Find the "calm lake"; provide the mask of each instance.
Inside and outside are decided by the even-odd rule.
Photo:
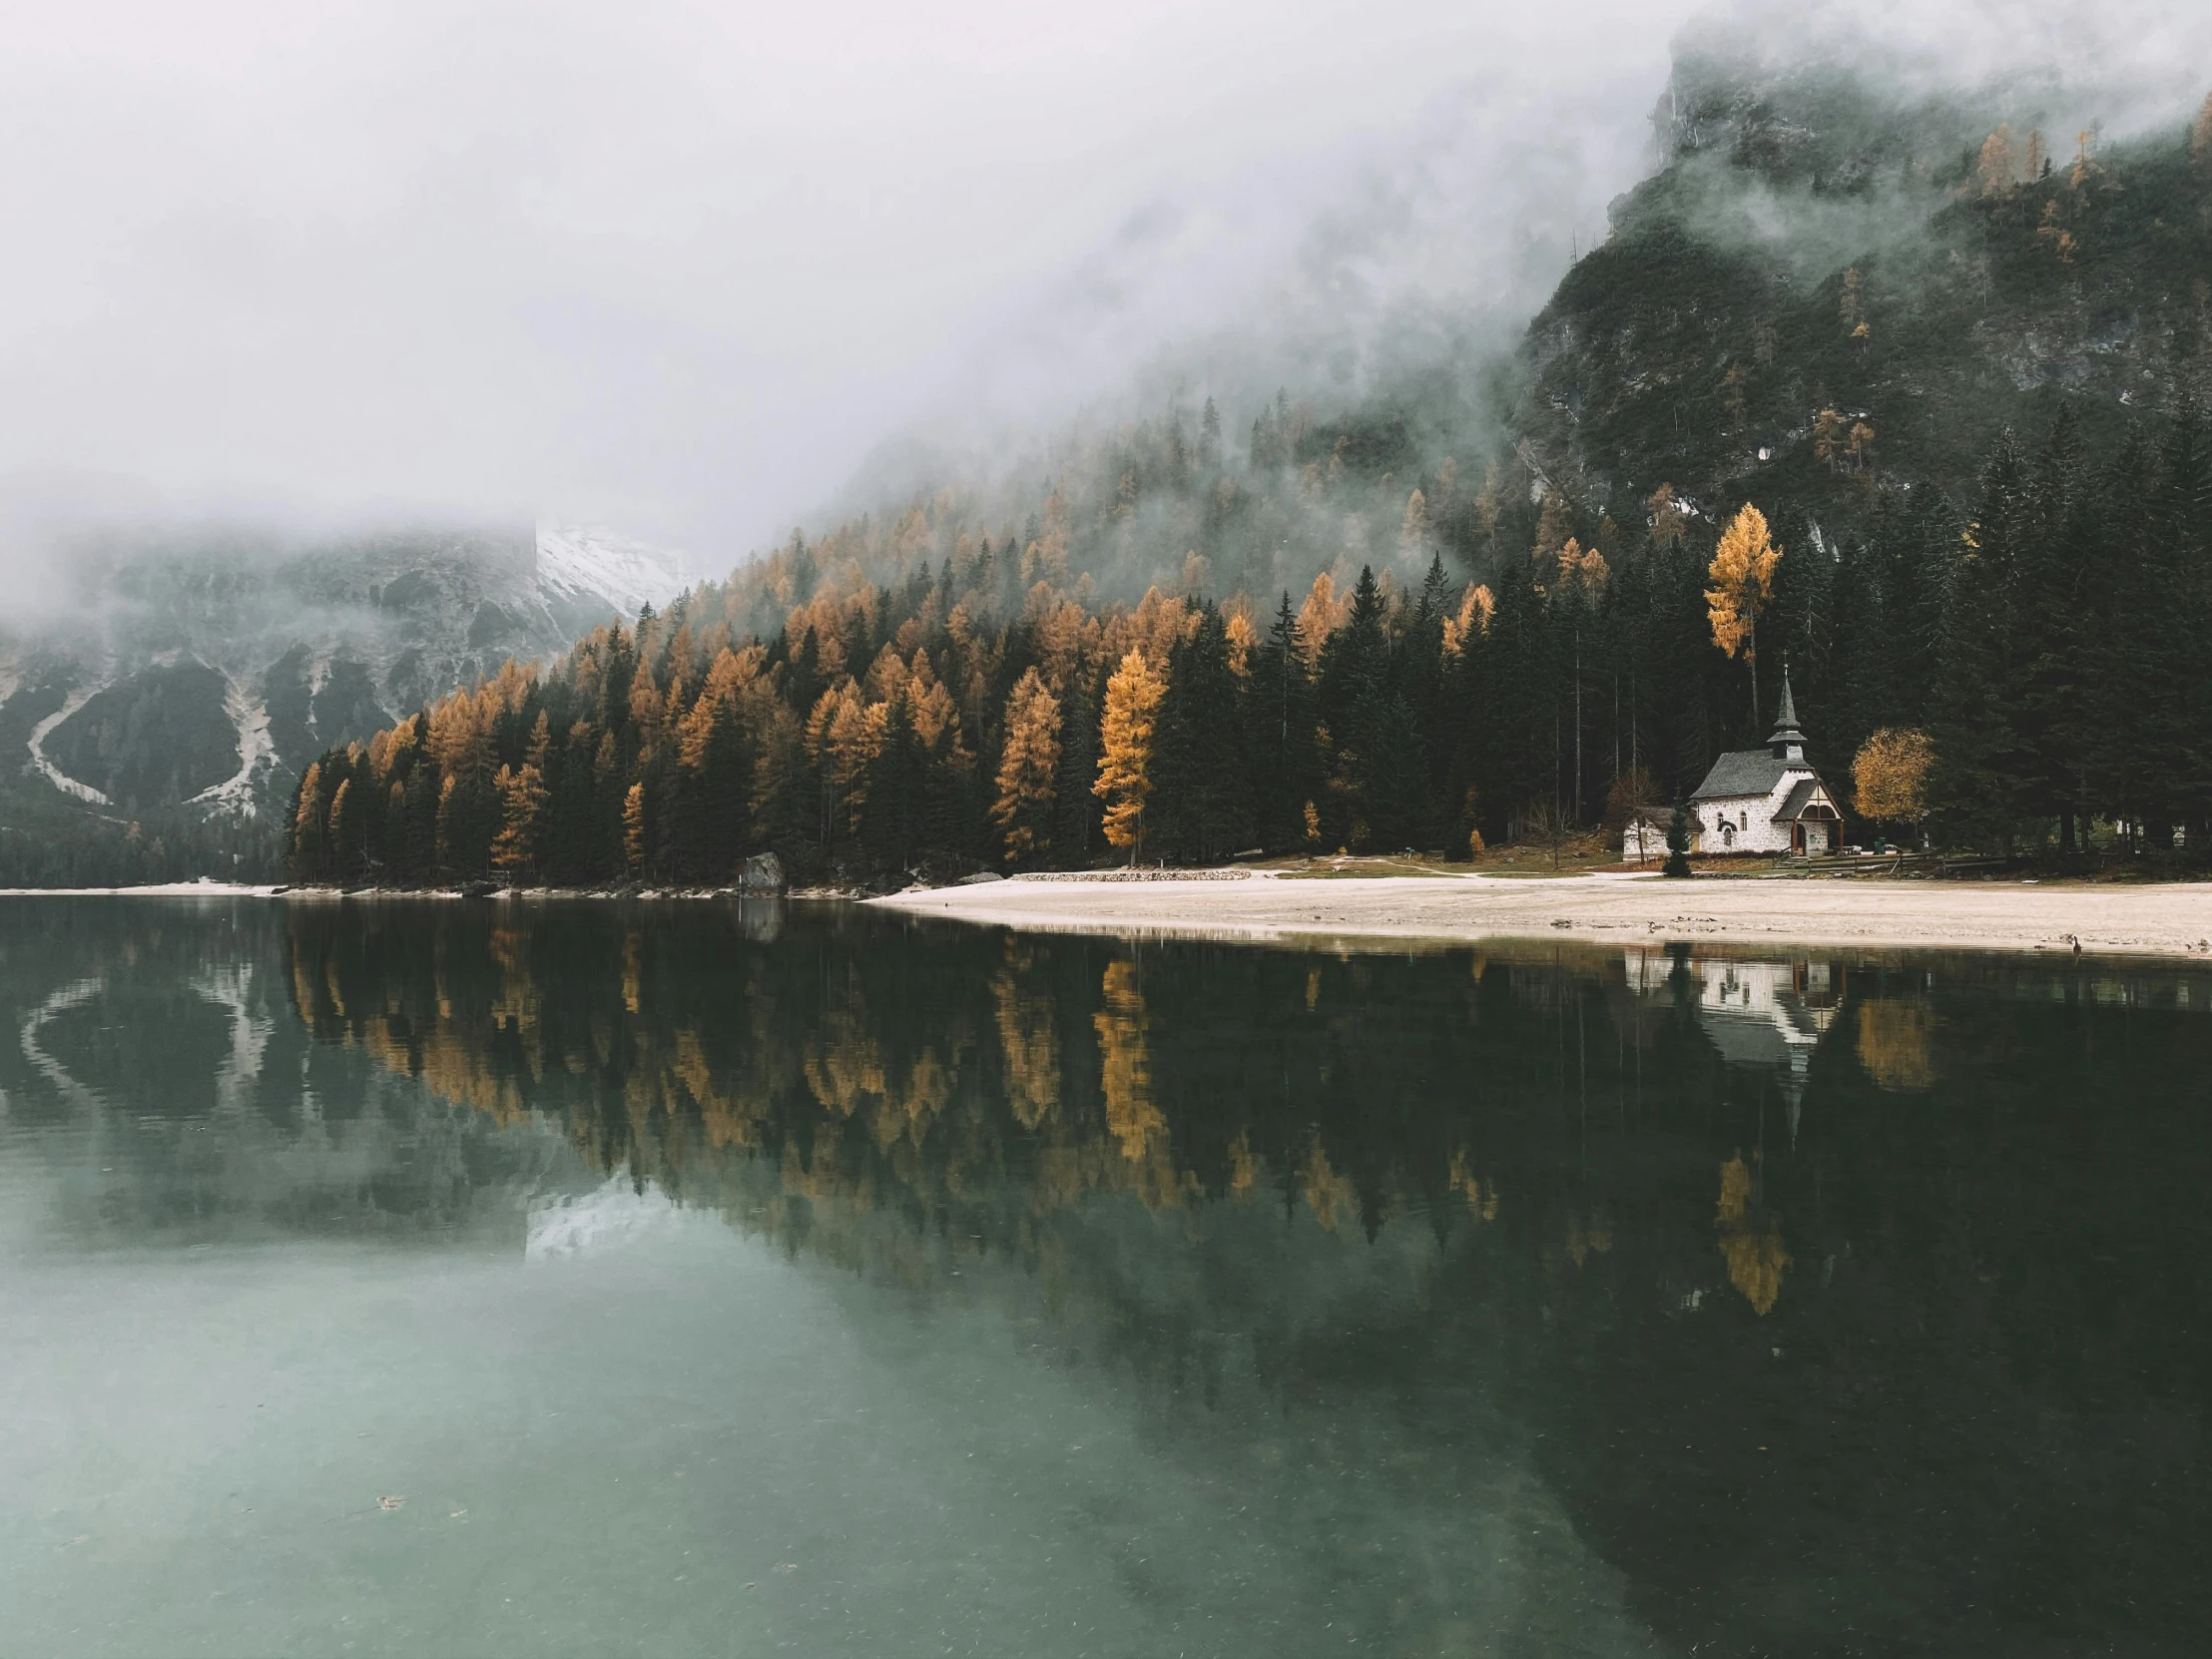
[[[2212,1393],[2212,969],[2086,960],[1526,946],[1368,955],[1010,935],[827,906],[0,899],[0,1649],[10,1654],[2176,1654],[2201,1652],[2212,1613],[2206,1405]]]

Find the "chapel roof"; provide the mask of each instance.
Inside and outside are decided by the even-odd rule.
[[[1811,774],[1810,764],[1803,761],[1786,761],[1777,757],[1771,749],[1760,749],[1725,753],[1717,758],[1709,774],[1690,799],[1694,802],[1717,799],[1756,797],[1763,798],[1771,794],[1787,775],[1794,773]]]
[[[1690,799],[1694,801],[1768,797],[1789,775],[1802,774],[1809,785],[1817,783],[1817,774],[1804,754],[1806,741],[1799,727],[1786,666],[1776,727],[1765,748],[1724,753],[1717,758],[1709,774]],[[1809,796],[1802,790],[1794,792],[1775,822],[1785,822],[1801,812]]]
[[[1795,822],[1824,792],[1817,777],[1809,775],[1798,783],[1776,813],[1773,822],[1783,824]]]

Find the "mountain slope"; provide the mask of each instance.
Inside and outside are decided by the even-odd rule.
[[[2056,94],[2020,85],[1974,95],[1904,101],[1848,76],[1693,59],[1680,63],[1664,117],[1667,165],[1614,207],[1612,237],[1575,267],[1528,330],[1512,427],[1525,463],[1546,482],[1618,515],[1662,484],[1716,510],[1752,495],[1790,499],[1826,522],[1864,523],[1878,480],[1962,498],[2001,428],[2042,431],[2064,402],[2093,446],[2104,442],[2134,413],[2206,391],[2212,184],[2204,140],[2164,132],[2101,152],[2093,132],[2045,136]]]
[[[28,880],[68,862],[90,868],[135,825],[170,855],[189,845],[199,864],[241,868],[268,840],[266,826],[308,760],[325,748],[363,739],[405,711],[496,670],[504,660],[549,658],[590,627],[670,599],[682,588],[681,556],[614,533],[551,524],[529,529],[426,529],[313,540],[233,529],[85,537],[68,549],[75,582],[66,602],[0,636],[0,874]]]

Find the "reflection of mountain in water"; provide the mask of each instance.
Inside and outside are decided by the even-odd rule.
[[[820,1272],[883,1285],[1085,1387],[1109,1385],[1192,1480],[1281,1506],[1304,1572],[1364,1574],[1391,1650],[1557,1650],[1541,1608],[1614,1598],[1666,1646],[1740,1652],[2057,1651],[2120,1627],[2146,1652],[2186,1652],[2211,1607],[2185,1554],[2212,1518],[2197,1431],[2212,1388],[2201,1206],[2212,1150],[2186,1105],[2212,1086],[2202,975],[2022,961],[1828,955],[1781,962],[1560,948],[1370,957],[999,935],[837,909],[512,902],[208,907],[33,905],[0,945],[0,978],[19,1040],[0,1055],[6,1183],[58,1188],[64,1240],[315,1235],[481,1240],[548,1258],[651,1239],[678,1207],[713,1211]],[[1468,1605],[1505,1609],[1487,1635],[1453,1622]]]
[[[525,1194],[541,1185],[584,1180],[554,1138],[507,1134],[349,1056],[312,1045],[282,998],[272,907],[215,903],[164,910],[153,927],[84,925],[95,913],[82,901],[12,901],[3,979],[13,1040],[0,1047],[0,1188],[9,1192],[9,1231],[50,1244],[128,1247],[305,1237],[522,1244]]]

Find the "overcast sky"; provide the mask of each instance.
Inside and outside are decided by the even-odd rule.
[[[1390,279],[1470,281],[1533,193],[1571,237],[1601,231],[1605,198],[1628,183],[1685,0],[1125,0],[1104,7],[973,0],[812,0],[812,4],[562,3],[20,0],[0,17],[0,470],[81,469],[147,481],[180,502],[554,513],[609,521],[734,558],[825,499],[884,435],[969,388],[995,352],[994,396],[1078,395],[1165,336],[1234,319],[1267,262],[1345,205],[1364,168],[1473,145],[1423,184],[1458,241],[1398,249]],[[1510,209],[1473,213],[1459,195],[1507,145],[1564,158]],[[2020,35],[2009,9],[1961,0],[1932,9]]]
[[[192,500],[563,511],[743,548],[821,500],[882,435],[956,382],[995,321],[1055,291],[1159,203],[1234,194],[1239,177],[1405,132],[1438,95],[1471,81],[1602,87],[1626,73],[1660,84],[1670,7],[1599,0],[1494,7],[1462,0],[1127,0],[1105,7],[972,0],[815,0],[809,4],[526,4],[78,0],[10,7],[0,42],[0,469],[81,468],[133,476]]]

